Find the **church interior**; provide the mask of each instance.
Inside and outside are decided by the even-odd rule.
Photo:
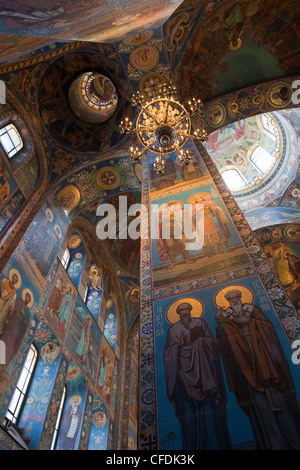
[[[65,2],[36,0],[0,1],[0,450],[300,450],[300,203],[300,69],[299,2],[295,0],[151,0],[69,0]],[[195,230],[202,238],[195,248],[176,238],[174,220],[188,205]],[[167,106],[163,136],[144,130],[159,119],[157,105],[170,85]],[[189,132],[180,126],[181,151],[174,136],[176,118],[190,123]],[[180,114],[194,98],[198,104],[189,119]],[[122,122],[137,125],[136,133],[122,132]],[[169,220],[169,237],[162,237],[163,220]],[[169,151],[162,155],[153,148],[156,143]]]

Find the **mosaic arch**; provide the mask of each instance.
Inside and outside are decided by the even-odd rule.
[[[4,233],[1,242],[1,248],[2,252],[1,261],[1,266],[4,267],[19,242],[24,230],[24,224],[31,222],[36,214],[36,205],[45,191],[48,183],[48,150],[42,142],[44,137],[38,121],[35,117],[32,102],[28,103],[24,99],[20,98],[20,92],[12,86],[8,86],[6,92],[8,115],[18,116],[24,124],[28,133],[24,136],[26,144],[26,149],[30,148],[30,142],[34,142],[33,154],[24,161],[25,155],[20,153],[20,160],[17,158],[14,170],[14,178],[21,183],[22,191],[19,189],[14,195],[15,200],[8,201],[8,206],[0,218],[5,227],[2,226]],[[22,206],[22,210],[18,210]]]
[[[71,219],[84,210],[89,214],[89,208],[96,206],[97,201],[103,202],[104,198],[109,202],[109,198],[122,193],[127,194],[134,192],[138,193],[141,188],[141,171],[139,163],[135,164],[131,161],[127,152],[118,150],[113,158],[109,157],[99,162],[95,162],[92,166],[83,166],[72,173],[67,175],[59,181],[54,189],[55,198],[60,202],[63,196],[62,207],[65,214]]]
[[[88,450],[106,450],[107,448],[108,437],[109,427],[109,417],[107,409],[105,405],[99,397],[95,397],[93,402],[92,423],[89,438]]]
[[[169,53],[175,65],[173,73],[180,83],[180,90],[181,96],[200,96],[202,100],[206,102],[212,99],[242,87],[270,80],[276,77],[290,76],[297,72],[298,60],[294,54],[297,25],[297,14],[296,1],[275,4],[270,0],[265,1],[259,0],[252,1],[248,0],[244,2],[231,1],[227,2],[210,3],[199,6],[198,12],[192,9],[180,17],[180,8],[173,16],[165,26],[166,38],[166,44],[171,44],[172,49]]]
[[[229,217],[234,224],[234,232],[240,237],[240,241],[247,249],[248,259],[241,260],[239,268],[232,269],[219,262],[217,267],[204,280],[192,274],[192,263],[186,264],[185,269],[191,277],[189,282],[180,278],[177,282],[168,275],[164,276],[165,285],[154,284],[157,277],[154,269],[142,270],[141,277],[140,369],[139,410],[140,425],[139,448],[144,449],[188,449],[191,441],[193,448],[201,448],[202,443],[192,441],[197,434],[193,429],[190,433],[192,415],[187,418],[186,427],[182,426],[183,420],[177,419],[181,411],[176,405],[172,387],[176,382],[173,374],[176,369],[177,350],[180,334],[180,321],[173,324],[167,319],[167,312],[172,302],[179,300],[187,301],[193,298],[193,305],[201,303],[202,307],[196,310],[195,325],[207,328],[201,319],[206,317],[212,335],[216,339],[216,317],[213,313],[213,299],[224,286],[227,290],[236,286],[232,279],[236,275],[241,291],[250,290],[255,296],[244,301],[250,304],[254,303],[267,314],[269,321],[273,322],[284,346],[285,356],[281,359],[286,366],[290,358],[290,343],[299,333],[299,320],[291,303],[281,289],[280,284],[273,272],[261,248],[252,233],[235,200],[225,186],[215,164],[202,146],[197,146],[198,150],[210,174],[207,180],[203,174],[199,175],[197,180],[178,187],[176,181],[158,191],[151,189],[147,163],[143,166],[143,202],[149,204],[163,196],[166,202],[171,201],[180,202],[185,191],[199,192],[199,187],[206,193],[210,192],[211,198],[217,203],[218,193],[230,213]],[[213,448],[254,448],[258,441],[254,430],[257,423],[248,420],[241,414],[237,420],[233,415],[241,411],[240,403],[230,418],[229,413],[225,423],[221,425],[223,432],[228,425],[229,433],[222,434],[216,430]],[[142,241],[141,254],[143,266],[153,266],[153,242],[145,225],[145,236]],[[289,362],[290,370],[293,374],[294,386],[299,387],[299,372]],[[162,390],[161,382],[166,379],[166,369],[163,361],[172,358],[167,374],[166,390]],[[240,442],[240,428],[236,429],[234,423],[243,421],[243,437],[246,441]],[[227,371],[226,377],[220,376],[219,390],[223,389],[222,382],[225,377],[225,387],[229,386],[230,378]],[[154,373],[159,386],[154,388],[152,383],[148,383],[146,378]],[[178,273],[185,262],[177,259]],[[217,254],[208,252],[206,260],[210,260]],[[178,392],[183,400],[185,390],[178,388]],[[226,305],[215,303],[215,309],[222,306],[225,310]],[[226,254],[221,259],[228,259],[228,249]],[[169,340],[170,349],[165,349]],[[169,400],[169,411],[165,409]],[[284,433],[281,429],[281,434],[284,441]],[[226,416],[225,409],[221,416]],[[176,328],[169,332],[174,325]],[[172,351],[172,338],[174,347]],[[175,431],[175,418],[177,427]]]

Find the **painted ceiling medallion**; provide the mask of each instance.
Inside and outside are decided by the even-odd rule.
[[[124,39],[123,42],[124,45],[133,46],[137,46],[142,44],[151,39],[155,31],[151,30],[150,31],[146,31]]]
[[[132,66],[138,70],[143,71],[149,71],[157,65],[159,58],[159,53],[157,48],[153,46],[147,45],[143,45],[134,50],[130,55],[130,62]]]
[[[99,73],[88,72],[81,75],[71,83],[69,94],[69,103],[72,110],[78,119],[84,122],[91,123],[99,123],[107,121],[112,116],[116,109],[118,102],[118,96],[115,86],[109,78]]]
[[[121,179],[120,174],[113,168],[108,166],[102,168],[97,172],[96,181],[99,186],[104,189],[114,189],[119,186]]]
[[[286,107],[291,101],[292,95],[292,91],[289,83],[283,81],[279,81],[271,85],[267,92],[267,103],[273,107],[279,109]]]

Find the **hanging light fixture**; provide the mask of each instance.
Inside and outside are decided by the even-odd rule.
[[[141,149],[137,146],[130,147],[130,156],[133,161],[138,161],[143,155],[148,150],[158,154],[153,163],[154,170],[159,173],[165,173],[165,161],[162,155],[177,151],[181,162],[188,165],[191,161],[191,156],[188,149],[181,149],[189,137],[204,142],[208,133],[202,129],[197,129],[191,134],[191,116],[200,111],[203,105],[200,99],[193,99],[188,102],[186,108],[176,99],[176,87],[171,82],[160,87],[152,86],[151,93],[152,99],[148,100],[139,92],[132,96],[131,101],[133,106],[139,106],[141,109],[136,120],[135,129],[132,122],[127,116],[120,124],[121,133],[131,134],[137,136],[139,141],[142,145]]]

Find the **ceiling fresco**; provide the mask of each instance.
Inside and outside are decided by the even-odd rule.
[[[122,139],[118,129],[118,124],[123,114],[129,108],[128,97],[128,82],[117,57],[113,46],[96,46],[76,49],[76,52],[67,54],[59,58],[44,69],[40,80],[37,100],[42,121],[51,136],[56,142],[77,152],[84,153],[104,151],[110,149]],[[119,100],[117,109],[112,118],[100,125],[82,122],[70,109],[68,101],[68,91],[75,78],[83,70],[97,71],[105,70],[105,73],[117,87]]]
[[[200,7],[200,12],[196,16],[194,9],[188,9],[183,13],[178,9],[163,27],[167,35],[166,44],[172,43],[172,49],[169,53],[172,60],[173,73],[180,88],[181,96],[199,96],[205,102],[216,97],[237,89],[257,83],[294,74],[299,66],[299,44],[297,39],[298,27],[298,4],[297,0],[275,3],[270,0],[206,2],[205,8]],[[172,22],[173,28],[169,27]]]
[[[53,47],[53,42],[43,37],[41,38],[35,38],[16,35],[10,34],[0,34],[0,62],[5,62],[17,60],[20,56],[20,54],[25,55],[28,51],[29,53],[35,49],[43,50],[52,43],[52,49]]]
[[[142,30],[146,27],[151,27],[162,23],[169,17],[179,4],[181,0],[155,0],[151,2],[144,0],[117,0],[113,1],[85,0],[70,0],[66,2],[54,1],[49,5],[42,1],[38,0],[17,1],[13,3],[6,0],[2,0],[0,10],[0,32],[6,34],[15,34],[27,36],[39,36],[57,39],[99,41],[109,40]],[[121,9],[123,15],[117,15]]]

